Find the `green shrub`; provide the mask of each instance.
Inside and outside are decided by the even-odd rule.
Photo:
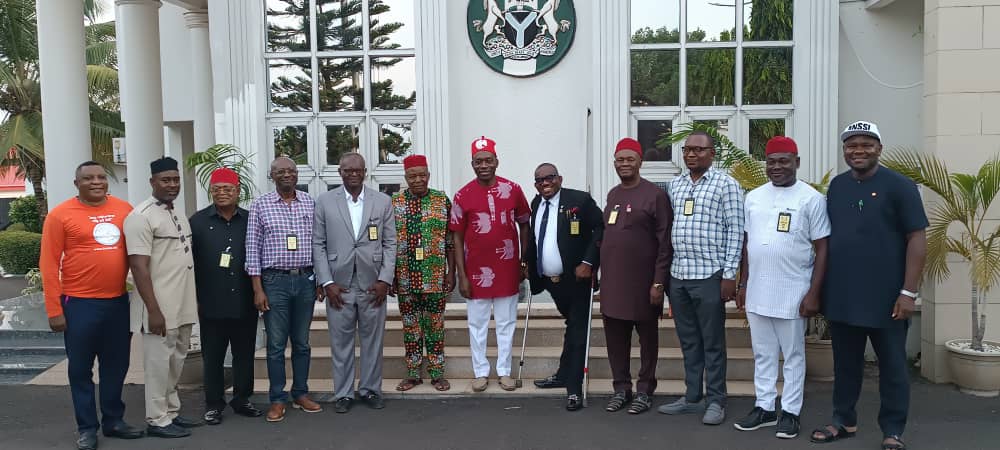
[[[33,268],[38,267],[39,263],[41,240],[41,234],[23,231],[6,231],[0,233],[0,264],[6,273],[13,274],[24,274]]]
[[[9,210],[9,218],[11,223],[19,223],[24,225],[26,231],[37,233],[41,233],[42,229],[42,222],[38,210],[37,203],[33,195],[18,198],[11,202]]]

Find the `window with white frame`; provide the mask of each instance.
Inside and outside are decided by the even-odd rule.
[[[789,133],[793,109],[792,98],[793,0],[630,0],[630,103],[631,129],[644,148],[644,172],[655,178],[664,178],[677,173],[681,168],[679,145],[670,146],[665,138],[680,124],[702,122],[711,124],[741,147],[762,159],[765,141],[773,135]]]
[[[416,119],[416,85],[414,0],[263,0],[265,5],[265,60],[269,86],[266,115],[270,140],[269,151],[275,156],[286,155],[295,160],[299,168],[299,188],[317,195],[342,184],[336,167],[342,154],[356,151],[366,158],[370,184],[387,193],[398,191],[403,183],[402,159],[412,152],[414,125]]]

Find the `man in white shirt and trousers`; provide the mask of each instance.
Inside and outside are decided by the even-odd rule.
[[[775,136],[766,145],[766,172],[770,182],[753,190],[747,195],[745,204],[746,230],[737,299],[738,308],[745,309],[750,328],[755,364],[754,380],[756,397],[755,407],[746,417],[734,424],[737,429],[747,431],[777,425],[776,437],[790,439],[798,435],[805,374],[805,346],[804,337],[807,319],[819,312],[821,291],[825,270],[830,226],[824,196],[806,183],[796,179],[799,160],[796,142],[784,136]],[[784,357],[784,385],[782,393],[780,419],[775,408],[777,375],[782,353]]]

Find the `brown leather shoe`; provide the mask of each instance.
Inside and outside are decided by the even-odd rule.
[[[285,417],[286,407],[285,403],[278,402],[276,403],[272,403],[269,408],[266,415],[266,422],[278,422],[282,421]]]
[[[292,408],[300,409],[307,413],[316,413],[322,411],[322,407],[317,403],[311,400],[307,395],[305,395],[293,400]]]

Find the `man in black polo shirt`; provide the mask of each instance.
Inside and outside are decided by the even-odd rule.
[[[248,400],[253,390],[253,359],[258,315],[254,303],[251,280],[245,269],[245,244],[248,222],[248,211],[237,206],[239,195],[239,178],[235,172],[226,168],[220,168],[211,173],[210,188],[213,204],[195,213],[190,219],[192,234],[192,245],[204,367],[204,382],[206,409],[204,420],[209,425],[221,424],[225,407],[223,366],[227,348],[231,346],[234,390],[230,405],[237,414],[256,418],[263,413]]]
[[[881,137],[876,124],[860,121],[848,126],[841,134],[844,158],[850,169],[834,178],[828,190],[827,205],[831,228],[829,243],[828,268],[823,289],[822,312],[830,323],[834,356],[835,374],[833,397],[834,410],[832,424],[814,431],[811,438],[813,442],[828,442],[854,436],[857,429],[856,405],[862,385],[866,341],[870,340],[878,358],[881,405],[878,420],[884,437],[882,449],[903,449],[902,439],[909,407],[909,382],[905,345],[909,319],[913,312],[926,255],[926,229],[928,222],[916,185],[900,174],[878,164],[882,148]]]

